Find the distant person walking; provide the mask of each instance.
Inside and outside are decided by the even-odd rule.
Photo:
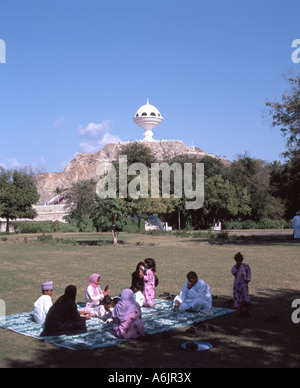
[[[297,211],[295,216],[294,217],[292,221],[292,226],[294,230],[294,239],[300,239],[300,211]]]

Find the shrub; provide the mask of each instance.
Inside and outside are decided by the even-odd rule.
[[[14,228],[17,233],[43,233],[64,232],[77,232],[78,230],[76,226],[60,222],[61,221],[15,221],[11,223],[14,227]]]
[[[38,241],[43,242],[52,242],[53,240],[53,239],[52,235],[48,235],[42,234],[44,235],[37,236]]]
[[[224,228],[230,230],[252,229],[274,229],[289,228],[291,224],[291,223],[288,222],[284,220],[275,220],[267,218],[262,218],[260,221],[256,222],[252,220],[232,220],[229,222],[223,223]]]

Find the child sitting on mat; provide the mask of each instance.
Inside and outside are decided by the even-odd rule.
[[[106,321],[111,320],[112,316],[113,306],[113,299],[108,295],[106,295],[99,305],[95,308],[92,314],[92,316],[98,317],[104,321]]]
[[[139,283],[137,283],[134,287],[133,289],[135,301],[142,307],[144,303],[144,298],[145,300],[142,290],[143,292],[143,288],[141,284]]]
[[[52,306],[53,302],[52,300],[53,290],[53,282],[51,281],[47,281],[42,284],[42,295],[34,304],[34,311],[33,316],[35,321],[42,326],[44,323],[49,310]]]
[[[107,285],[103,291],[100,286],[101,279],[101,275],[95,273],[90,276],[88,285],[87,286],[85,294],[86,303],[95,303],[99,304],[102,299],[107,295],[109,295],[109,288]]]

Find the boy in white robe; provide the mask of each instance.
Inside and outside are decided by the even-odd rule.
[[[53,303],[52,299],[53,289],[53,282],[44,282],[42,285],[42,295],[34,304],[34,312],[33,316],[36,322],[42,326],[44,323],[49,310],[51,307]]]
[[[212,310],[212,297],[210,288],[208,284],[199,278],[195,272],[189,272],[187,275],[187,281],[182,289],[180,295],[176,296],[174,300],[173,307],[174,311],[180,311],[199,312],[203,310]]]

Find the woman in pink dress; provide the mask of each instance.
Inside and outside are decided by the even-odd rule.
[[[141,273],[144,280],[144,289],[143,293],[144,297],[144,302],[143,306],[146,307],[153,307],[154,303],[155,292],[155,288],[158,282],[158,281],[155,274],[156,270],[156,265],[155,260],[151,258],[148,258],[144,260],[146,270],[145,273]]]
[[[133,291],[130,289],[125,289],[121,294],[121,298],[115,307],[112,314],[113,322],[113,331],[116,337],[123,339],[134,339],[144,335],[145,333],[145,328],[141,318],[141,309],[139,305],[135,300]]]
[[[234,260],[236,261],[236,265],[234,265],[231,271],[232,275],[235,277],[233,287],[234,307],[242,311],[246,311],[249,304],[251,304],[248,285],[251,280],[251,270],[249,265],[243,262],[244,258],[242,254],[239,252],[235,255]]]

